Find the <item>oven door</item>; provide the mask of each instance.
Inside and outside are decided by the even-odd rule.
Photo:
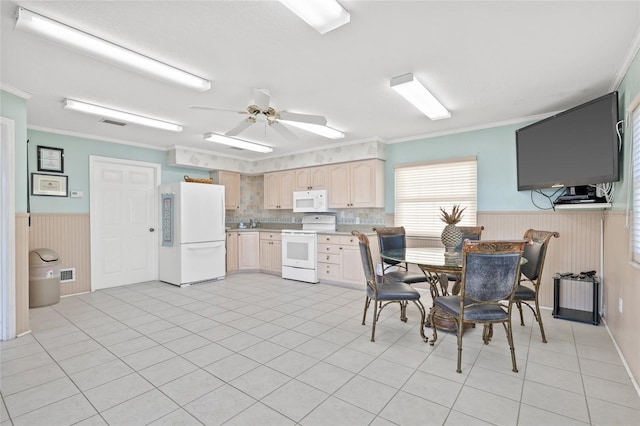
[[[317,233],[288,231],[282,233],[282,265],[292,267],[307,269],[316,269],[317,258],[316,254],[317,240]]]

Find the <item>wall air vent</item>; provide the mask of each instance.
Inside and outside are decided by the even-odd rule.
[[[63,283],[68,282],[72,282],[76,280],[76,269],[74,268],[69,268],[65,269],[61,269],[60,272],[60,282]]]
[[[106,119],[99,120],[104,123],[118,126],[123,127],[121,126],[126,126],[127,124],[123,122],[119,122],[114,120]]]

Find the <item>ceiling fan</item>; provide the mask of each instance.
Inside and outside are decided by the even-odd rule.
[[[305,114],[293,113],[286,111],[278,111],[269,105],[271,96],[268,90],[262,89],[254,89],[254,104],[249,105],[245,111],[236,111],[241,114],[248,114],[247,118],[243,120],[236,126],[224,134],[224,136],[236,136],[249,127],[257,122],[264,122],[288,140],[297,141],[297,137],[286,127],[282,124],[293,126],[329,138],[334,139],[345,138],[345,133],[327,126],[327,121],[324,116]],[[231,110],[207,106],[193,105],[189,108],[204,110],[220,110],[229,111]]]

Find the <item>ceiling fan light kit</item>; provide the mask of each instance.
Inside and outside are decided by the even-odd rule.
[[[16,29],[33,33],[50,39],[90,55],[124,66],[137,72],[149,74],[162,79],[200,91],[205,91],[211,88],[210,81],[169,65],[74,28],[23,8],[19,7],[17,13]]]
[[[282,4],[320,33],[324,34],[350,22],[350,13],[336,0],[279,0]]]
[[[432,120],[436,120],[448,118],[451,116],[449,111],[437,100],[421,82],[414,77],[412,73],[401,75],[391,79],[390,84],[391,88],[401,95],[418,109]]]
[[[63,107],[67,109],[109,118],[122,121],[170,131],[179,132],[183,130],[182,126],[156,119],[100,106],[84,102],[71,99],[65,99],[63,102]]]
[[[267,146],[258,144],[240,139],[217,133],[212,132],[204,134],[204,139],[208,141],[217,143],[237,148],[249,150],[262,153],[269,153],[273,151],[272,148]]]

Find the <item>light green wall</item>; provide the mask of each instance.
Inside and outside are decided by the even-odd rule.
[[[161,164],[161,177],[162,183],[169,183],[183,180],[184,175],[195,177],[209,178],[208,171],[166,166],[167,153],[163,151],[89,139],[33,130],[28,130],[28,137],[29,169],[31,173],[37,172],[37,145],[60,148],[64,149],[64,175],[68,176],[69,191],[83,191],[83,198],[40,196],[31,196],[31,213],[89,213],[89,155],[140,161]]]
[[[618,209],[622,210],[626,209],[627,201],[629,197],[629,187],[631,184],[631,176],[629,168],[629,160],[631,157],[631,150],[632,146],[631,139],[631,128],[626,126],[631,124],[629,119],[629,123],[625,123],[625,132],[623,136],[623,148],[621,181],[616,184],[616,193],[613,205],[613,209]],[[627,120],[626,114],[628,105],[640,92],[640,52],[638,52],[618,89],[619,106],[620,120]]]
[[[475,156],[477,160],[478,211],[521,211],[536,210],[530,200],[530,191],[521,192],[517,191],[515,131],[529,123],[519,123],[521,124],[498,127],[389,145],[387,146],[386,177],[385,181],[386,201],[385,211],[391,214],[394,210],[394,168],[398,164],[434,161]],[[538,196],[538,204],[549,207],[549,203]]]
[[[0,115],[13,120],[15,128],[15,173],[17,177],[15,185],[15,209],[17,213],[23,213],[27,211],[27,188],[26,179],[20,178],[26,176],[26,151],[27,127],[26,100],[0,89]]]
[[[386,177],[385,181],[386,201],[385,212],[394,213],[394,169],[397,164],[443,160],[461,157],[476,156],[478,163],[478,211],[533,211],[538,210],[531,200],[532,193],[528,191],[517,192],[516,156],[515,147],[515,131],[530,123],[519,124],[492,128],[389,145],[387,146]],[[626,108],[640,91],[640,53],[637,54],[618,89],[619,97],[620,119],[625,118]],[[621,181],[616,183],[613,209],[625,209],[628,196],[629,186],[628,159],[631,154],[630,131],[626,131],[623,141],[623,147]],[[533,197],[537,205],[546,208],[550,207],[549,202],[543,197],[534,193]],[[547,194],[553,194],[552,189],[543,191]]]

